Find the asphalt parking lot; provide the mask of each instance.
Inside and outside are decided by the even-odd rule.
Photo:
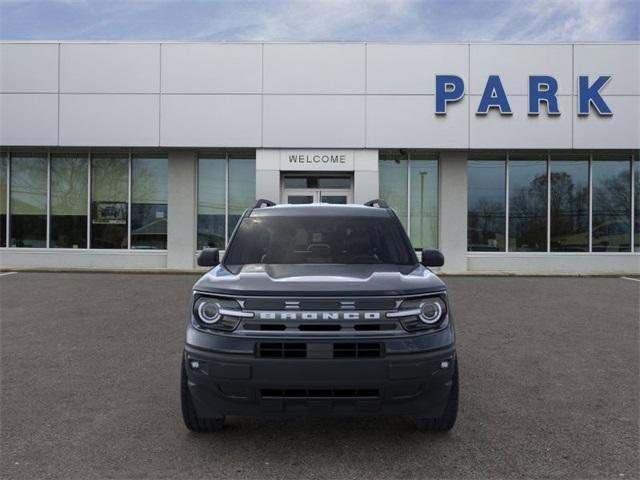
[[[230,417],[223,433],[197,436],[184,429],[179,410],[179,367],[185,317],[193,275],[161,275],[53,273],[21,273],[0,276],[1,422],[1,478],[86,478],[499,478],[638,478],[639,465],[639,281],[611,278],[447,277],[456,317],[461,375],[461,409],[454,431],[438,435],[417,432],[408,418],[325,419],[309,418],[280,420]]]

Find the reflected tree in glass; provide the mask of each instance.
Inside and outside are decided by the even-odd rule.
[[[592,209],[592,248],[594,252],[601,251],[630,251],[630,234],[631,196],[630,159],[620,160],[615,160],[611,157],[603,155],[599,158],[595,156],[592,165],[593,204]]]
[[[516,160],[509,162],[509,251],[547,251],[547,165],[546,160]]]
[[[551,251],[569,252],[574,251],[588,251],[589,245],[588,231],[589,225],[588,159],[585,155],[584,160],[556,160],[552,157],[550,168],[551,187],[550,196],[551,201],[550,208],[550,223]]]
[[[46,247],[47,213],[47,157],[39,155],[11,155],[11,178],[10,221],[10,247],[26,247],[39,248]]]
[[[51,161],[50,247],[55,248],[86,248],[87,244],[88,160],[86,155],[71,156],[67,155],[53,155]]]
[[[506,177],[505,160],[469,160],[468,168],[468,251],[505,251],[506,204]]]
[[[150,249],[167,249],[168,181],[168,158],[156,157],[136,157],[132,158],[131,201],[131,248]]]
[[[128,157],[121,157],[105,155],[94,155],[91,162],[91,247],[102,249],[124,249],[128,247],[127,234],[128,208],[128,188],[129,162]]]
[[[226,193],[225,187],[226,177],[226,157],[222,156],[218,158],[200,158],[198,162],[198,205],[197,248],[225,248],[225,215]]]

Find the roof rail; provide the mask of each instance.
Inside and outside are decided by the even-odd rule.
[[[364,204],[366,206],[375,207],[376,206],[380,208],[389,208],[388,205],[385,200],[379,199],[375,199],[369,201]]]
[[[277,205],[273,202],[269,200],[265,199],[258,199],[254,207],[255,208],[270,207]]]

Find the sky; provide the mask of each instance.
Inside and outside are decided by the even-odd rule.
[[[199,0],[0,0],[0,40],[127,40],[286,41],[539,41],[615,41],[640,39],[640,0],[334,0],[263,0],[259,1]]]

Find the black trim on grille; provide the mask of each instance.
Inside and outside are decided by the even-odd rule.
[[[331,358],[331,351],[333,359],[360,358],[380,358],[383,354],[383,345],[380,343],[367,342],[369,343],[329,343],[329,356],[325,357],[323,353],[320,353],[321,357],[318,357],[318,352],[309,354],[308,343],[280,342],[263,342],[257,344],[257,353],[259,357],[266,358]],[[311,344],[315,346],[320,346],[320,344]]]

